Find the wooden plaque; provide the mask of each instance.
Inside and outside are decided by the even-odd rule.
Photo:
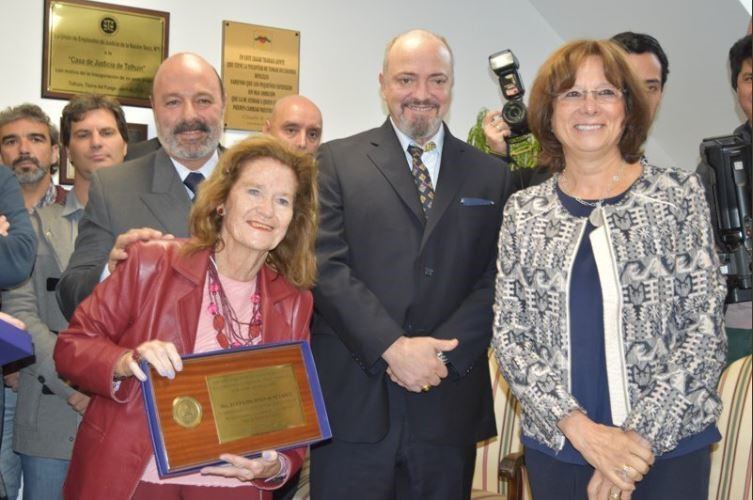
[[[309,345],[304,341],[184,356],[183,369],[173,380],[162,377],[144,362],[143,367],[149,378],[142,384],[153,447],[160,476],[167,477],[193,472],[204,466],[220,463],[218,458],[221,453],[254,456],[268,449],[283,450],[305,445],[329,438],[331,434]]]

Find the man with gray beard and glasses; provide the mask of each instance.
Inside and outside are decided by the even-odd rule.
[[[179,237],[188,237],[188,214],[200,183],[210,175],[218,161],[220,150],[219,142],[222,131],[225,94],[222,82],[216,70],[200,56],[190,53],[179,53],[163,61],[154,76],[151,100],[158,136],[162,148],[140,158],[124,163],[122,168],[105,168],[93,174],[87,207],[80,224],[74,252],[57,288],[57,297],[66,318],[70,319],[77,305],[91,293],[97,283],[109,275],[118,262],[127,258],[126,247],[132,242],[172,235]]]

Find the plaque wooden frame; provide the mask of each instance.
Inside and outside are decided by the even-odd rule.
[[[142,386],[147,417],[158,471],[161,477],[171,477],[197,471],[202,467],[222,463],[218,458],[222,452],[253,457],[268,449],[285,450],[314,443],[331,437],[331,432],[310,347],[307,342],[298,341],[183,356],[183,370],[172,380],[162,377],[144,361],[141,365],[148,377]],[[207,383],[208,377],[288,364],[292,365],[298,385],[305,419],[304,425],[260,434],[220,443]],[[201,406],[201,422],[194,426],[184,427],[173,419],[173,403],[176,398],[194,398]]]

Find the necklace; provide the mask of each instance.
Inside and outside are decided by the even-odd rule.
[[[611,177],[611,180],[604,192],[602,198],[592,201],[583,199],[572,194],[570,196],[579,204],[593,208],[588,218],[593,226],[598,227],[603,224],[603,216],[600,209],[602,206],[604,201],[610,197],[610,194],[617,185],[623,176],[626,163],[622,161],[617,173]],[[570,184],[569,176],[566,175],[567,169],[565,169],[560,175],[562,182],[561,184]],[[567,186],[572,188],[574,186]]]
[[[262,339],[261,297],[258,291],[259,278],[257,273],[255,292],[249,298],[252,304],[251,316],[249,322],[242,322],[230,303],[221,283],[215,260],[211,257],[211,264],[208,269],[209,306],[207,310],[213,317],[212,323],[216,332],[216,340],[223,349],[259,344]],[[247,332],[244,337],[244,328]]]

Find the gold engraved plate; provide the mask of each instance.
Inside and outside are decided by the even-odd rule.
[[[306,425],[298,384],[291,364],[278,365],[211,376],[206,379],[213,414],[220,444],[243,438]]]
[[[186,428],[192,428],[198,426],[202,420],[203,413],[201,404],[195,399],[191,397],[183,396],[181,397],[176,397],[173,401],[173,420],[178,424]]]

